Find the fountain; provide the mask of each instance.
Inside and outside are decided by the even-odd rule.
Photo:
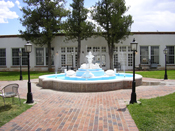
[[[120,54],[120,62],[123,69],[124,75],[125,73],[125,66],[126,58],[126,54],[122,51]]]
[[[108,91],[122,89],[128,89],[132,88],[132,84],[133,76],[132,74],[120,73],[116,73],[116,69],[104,71],[97,63],[93,64],[92,61],[94,56],[93,56],[91,52],[89,52],[86,56],[88,63],[86,64],[82,64],[80,68],[76,71],[72,70],[68,70],[68,71],[65,69],[64,73],[57,74],[57,73],[50,75],[39,76],[39,85],[45,89],[52,89],[62,91],[82,92],[93,92]],[[136,82],[136,86],[141,85],[142,81],[142,76],[136,74],[135,76]]]
[[[59,57],[58,50],[55,55],[54,62],[55,68],[55,72],[57,78],[58,64],[59,66],[59,64],[57,60],[58,60]]]

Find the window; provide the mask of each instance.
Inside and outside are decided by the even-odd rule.
[[[154,63],[159,64],[159,46],[140,46],[140,64],[151,64],[149,63],[153,64]]]
[[[132,61],[133,63],[132,58],[132,54],[128,54],[128,66],[132,66]]]
[[[0,65],[6,65],[6,49],[0,49]]]
[[[78,48],[76,47],[61,47],[61,65],[64,66],[68,65],[72,66],[72,63],[74,67],[77,66],[77,52]],[[72,52],[73,54],[73,59],[72,56]]]
[[[64,62],[66,62],[66,58],[65,54],[62,54],[61,57],[61,65],[64,66],[67,64]]]
[[[44,48],[36,48],[36,65],[44,65]]]
[[[54,48],[51,48],[51,61],[52,61],[51,65],[54,65]],[[46,48],[46,65],[48,65],[48,48]]]
[[[101,47],[101,52],[106,52],[106,47]]]
[[[159,46],[151,46],[151,63],[154,63],[159,64]]]
[[[102,55],[102,59],[101,64],[102,62],[102,67],[105,67],[106,65],[106,55]]]
[[[28,53],[24,51],[26,50],[23,48],[22,49],[22,65],[28,65]]]
[[[91,51],[91,47],[87,47],[87,52],[90,52]]]
[[[71,54],[67,54],[67,65],[72,65],[72,55]]]
[[[44,65],[42,66],[47,65],[48,65],[48,48],[36,48],[36,65]],[[54,65],[54,48],[51,48],[51,65]]]
[[[115,64],[116,63],[118,62],[118,54],[115,54],[114,57],[114,66]]]
[[[116,47],[113,49],[114,53],[118,52],[118,47]]]
[[[128,45],[128,52],[132,52],[131,49],[130,45],[129,47]]]
[[[92,63],[96,63],[100,64],[100,55],[95,55],[93,59]]]
[[[77,60],[78,56],[79,55],[75,54],[75,65],[77,68]]]
[[[13,48],[12,51],[12,65],[17,66],[15,65],[20,65],[20,61],[19,52],[19,48]],[[22,63],[21,61],[22,65],[27,65],[28,63],[27,59],[28,59],[27,55],[28,57],[28,53],[24,51],[26,50],[23,48],[22,49],[22,58],[21,59]]]
[[[174,50],[175,50],[174,46],[169,46],[165,47],[168,49],[167,59],[166,57],[167,64],[175,64],[174,59],[175,61],[175,57]]]
[[[75,52],[78,52],[78,48],[76,46],[75,48]]]
[[[140,63],[143,64],[148,64],[149,60],[149,55],[148,46],[141,46],[140,49]]]
[[[18,51],[19,53],[19,48],[16,48],[12,49],[12,65],[19,65],[19,56]]]
[[[72,51],[73,53],[73,47],[67,47],[67,52],[71,53]]]
[[[122,52],[120,53],[119,54],[119,60],[123,68],[125,68],[125,67],[127,64],[126,65],[127,61],[126,62],[127,58],[127,53]]]
[[[126,46],[121,46],[120,48],[120,52],[126,52]]]
[[[61,53],[65,53],[65,47],[61,47]]]
[[[113,57],[114,63],[114,68],[120,68],[122,67],[124,71],[125,69],[125,67],[129,69],[133,66],[133,55],[131,49],[131,47],[129,46],[125,46],[121,45],[123,46],[118,46],[114,47],[114,59]]]
[[[100,47],[93,47],[93,52],[100,52]]]
[[[131,46],[128,46],[128,66],[133,66],[133,56],[132,58],[133,55],[131,50]]]

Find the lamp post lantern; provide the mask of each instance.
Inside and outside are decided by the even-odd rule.
[[[18,53],[19,57],[20,70],[20,80],[23,80],[22,76],[21,63],[21,59],[22,53],[21,48],[20,48]]]
[[[167,80],[168,79],[167,72],[166,60],[166,56],[168,52],[168,49],[166,47],[163,51],[165,55],[165,71],[164,80]]]
[[[137,46],[138,44],[136,40],[135,42],[135,37],[131,43],[130,42],[131,50],[132,52],[133,50],[133,77],[132,86],[132,90],[130,104],[137,103],[136,96],[135,88],[136,84],[135,77],[135,52],[137,52]]]
[[[29,53],[31,53],[32,51],[32,44],[29,43],[29,40],[25,46],[25,52],[27,52],[28,54],[28,87],[27,99],[26,103],[33,103],[34,101],[33,100],[33,96],[31,91],[31,87],[30,76],[30,54]]]

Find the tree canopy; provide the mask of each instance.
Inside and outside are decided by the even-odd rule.
[[[24,0],[22,1],[28,5],[24,7],[20,10],[23,12],[23,18],[20,18],[20,20],[23,26],[26,28],[25,31],[20,30],[19,32],[21,33],[21,37],[28,41],[29,40],[33,43],[37,45],[42,45],[40,46],[47,45],[48,47],[48,70],[52,69],[51,68],[51,42],[54,37],[59,31],[61,27],[62,22],[61,19],[66,16],[67,16],[68,11],[64,9],[65,0]]]
[[[95,27],[96,26],[92,23],[87,21],[88,14],[89,10],[85,8],[84,7],[84,0],[73,0],[73,3],[69,5],[72,7],[72,11],[71,12],[68,16],[68,18],[65,22],[63,28],[66,34],[66,40],[69,41],[67,40],[77,41],[78,45],[77,60],[77,66],[80,67],[80,60],[81,44],[81,40],[85,40],[93,35]]]
[[[28,5],[24,7],[20,10],[23,12],[23,16],[20,20],[23,26],[26,27],[25,31],[20,30],[21,37],[27,40],[29,40],[33,43],[37,45],[47,45],[48,49],[48,70],[52,69],[51,68],[51,42],[54,37],[59,31],[63,29],[66,35],[66,40],[77,41],[77,45],[78,49],[77,54],[77,66],[80,67],[81,41],[93,36],[95,31],[99,33],[98,34],[106,39],[108,47],[110,60],[110,68],[113,69],[113,51],[115,43],[119,43],[120,40],[127,38],[130,33],[130,28],[133,22],[131,15],[125,15],[125,13],[129,8],[125,6],[125,0],[102,0],[96,3],[91,12],[92,19],[96,21],[101,28],[95,28],[95,25],[91,22],[87,21],[89,10],[84,7],[84,0],[73,0],[73,3],[69,6],[73,9],[70,11],[68,11],[64,8],[65,2],[64,0],[23,0],[23,2]],[[62,18],[67,16],[66,22],[62,22]]]
[[[129,15],[125,16],[125,13],[129,8],[125,6],[125,0],[102,0],[98,2],[97,2],[93,9],[91,13],[92,15],[93,20],[95,20],[101,27],[101,31],[100,35],[106,39],[108,46],[109,53],[110,59],[110,67],[112,70],[113,66],[113,50],[115,46],[115,43],[119,43],[120,40],[127,38],[130,33],[130,28],[133,22],[132,17],[133,16]]]

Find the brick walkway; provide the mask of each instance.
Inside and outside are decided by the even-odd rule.
[[[26,131],[53,131],[57,130],[68,131],[114,131],[136,131],[138,130],[128,111],[126,107],[126,103],[130,101],[131,89],[127,89],[107,92],[91,93],[77,93],[63,92],[45,89],[37,86],[38,80],[31,80],[32,84],[32,88],[33,98],[35,102],[38,102],[34,106],[23,113],[0,128],[0,131],[13,131],[17,130]],[[162,85],[148,86],[140,86],[136,88],[137,99],[144,98],[150,98],[154,97],[161,96],[175,92],[175,80],[166,80],[166,81],[158,79],[143,78],[143,82],[160,82]],[[1,87],[8,84],[13,83],[18,83],[20,86],[20,94],[21,98],[26,98],[27,90],[27,79],[22,81],[1,81],[0,85]]]

